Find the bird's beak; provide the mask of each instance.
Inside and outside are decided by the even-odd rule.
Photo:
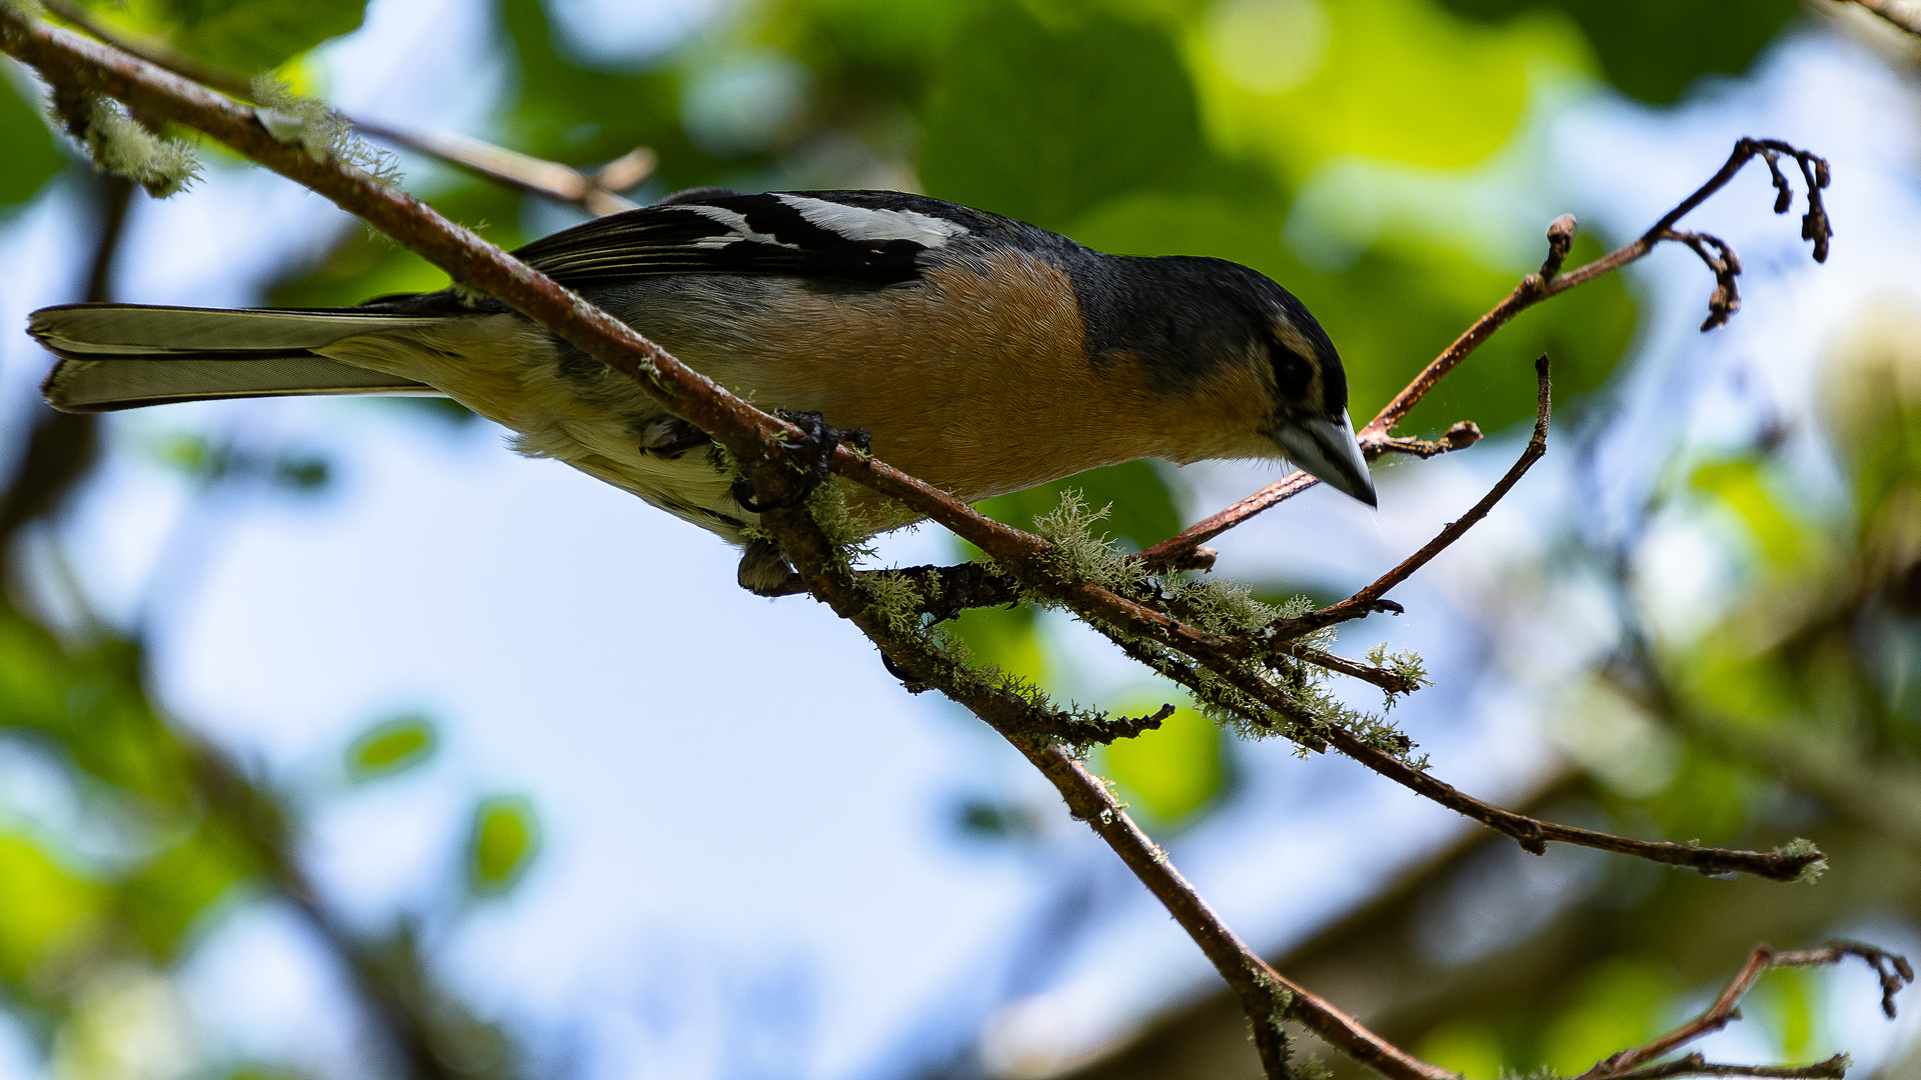
[[[1375,491],[1367,465],[1347,416],[1343,412],[1338,423],[1320,418],[1287,422],[1268,432],[1295,466],[1340,491],[1372,507],[1377,506]]]

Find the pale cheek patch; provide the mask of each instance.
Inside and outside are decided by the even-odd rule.
[[[941,247],[955,237],[967,235],[969,230],[957,223],[910,211],[862,208],[794,195],[778,195],[780,200],[793,208],[809,223],[851,240],[876,242],[906,240],[931,248]]]
[[[1274,326],[1274,332],[1281,343],[1294,352],[1312,362],[1318,353],[1312,342],[1290,323],[1283,319],[1277,321]]]

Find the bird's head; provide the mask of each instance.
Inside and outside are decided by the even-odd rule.
[[[1267,361],[1273,371],[1273,407],[1262,433],[1272,439],[1294,466],[1371,507],[1377,505],[1373,482],[1349,418],[1346,375],[1337,351],[1316,320],[1294,296],[1268,281],[1275,296],[1265,319]]]
[[[1377,505],[1373,483],[1349,419],[1347,381],[1339,354],[1318,322],[1298,299],[1266,276],[1239,264],[1208,258],[1164,257],[1129,260],[1128,275],[1140,284],[1127,311],[1111,311],[1111,321],[1126,326],[1127,342],[1154,360],[1161,391],[1195,404],[1221,442],[1210,456],[1280,456],[1330,486],[1370,506]]]

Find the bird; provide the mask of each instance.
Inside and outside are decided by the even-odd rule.
[[[702,187],[550,234],[512,252],[518,259],[589,300],[758,408],[816,415],[833,429],[867,431],[875,456],[970,503],[1131,460],[1282,459],[1371,507],[1376,493],[1347,413],[1347,376],[1331,339],[1295,295],[1256,270],[1212,257],[1107,255],[1037,226],[931,197],[894,191],[848,190],[750,193]],[[101,412],[191,400],[338,394],[443,395],[510,430],[518,453],[562,461],[742,548],[738,584],[763,596],[792,591],[793,573],[707,434],[651,399],[634,383],[495,299],[452,288],[372,298],[355,307],[217,309],[98,303],[52,306],[31,313],[27,331],[59,358],[41,387],[46,402],[66,412]],[[849,512],[876,533],[914,520],[863,488],[849,496]]]

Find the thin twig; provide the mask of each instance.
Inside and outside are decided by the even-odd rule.
[[[463,135],[408,130],[375,122],[349,119],[357,130],[410,150],[439,159],[487,179],[557,200],[580,205],[600,217],[638,206],[620,194],[638,185],[654,171],[656,157],[651,149],[642,146],[587,174],[568,166],[527,155]],[[95,39],[241,101],[252,102],[253,89],[247,80],[206,64],[163,41],[110,26],[74,0],[43,0],[43,8]]]
[[[1839,1080],[1844,1077],[1850,1060],[1848,1054],[1837,1054],[1821,1062],[1805,1066],[1769,1066],[1728,1064],[1707,1062],[1699,1052],[1693,1052],[1679,1059],[1608,1076],[1610,1080],[1665,1080],[1670,1077],[1687,1076],[1743,1076],[1816,1080],[1820,1078]]]
[[[1719,172],[1634,241],[1603,257],[1565,274],[1560,273],[1575,234],[1574,217],[1564,214],[1548,227],[1549,253],[1540,270],[1524,278],[1511,293],[1464,332],[1356,434],[1370,461],[1389,448],[1391,430],[1455,367],[1521,311],[1640,259],[1663,241],[1684,241],[1687,235],[1673,230],[1676,222],[1730,182],[1748,162],[1759,156],[1766,164],[1777,193],[1775,213],[1785,213],[1791,205],[1792,190],[1778,163],[1781,156],[1793,157],[1802,173],[1809,210],[1803,219],[1802,238],[1812,241],[1815,261],[1825,261],[1832,231],[1820,193],[1829,183],[1827,161],[1779,140],[1742,138]],[[1159,566],[1318,483],[1315,479],[1297,471],[1138,555],[1150,565]],[[1717,268],[1717,287],[1703,331],[1720,324],[1733,309],[1732,276],[1740,271],[1734,258],[1726,275]],[[1712,241],[1732,260],[1733,252],[1718,240]],[[1700,247],[1694,248],[1713,268],[1714,263]]]
[[[411,131],[372,121],[353,120],[355,129],[395,145],[444,160],[480,177],[559,201],[577,204],[599,217],[631,209],[640,205],[618,193],[636,186],[655,170],[657,159],[651,148],[639,147],[596,170],[584,173],[569,166],[528,155],[464,135],[443,132]]]
[[[1758,946],[1713,1004],[1700,1016],[1644,1046],[1621,1051],[1599,1062],[1576,1080],[1619,1080],[1667,1053],[1723,1028],[1738,1016],[1737,1007],[1759,975],[1770,968],[1796,966],[1829,966],[1854,955],[1870,965],[1880,979],[1883,991],[1882,1008],[1889,1020],[1895,1016],[1895,996],[1902,987],[1913,982],[1914,972],[1905,958],[1859,942],[1837,941],[1818,948],[1803,950],[1777,950],[1765,944]],[[1746,1073],[1750,1075],[1840,1075],[1823,1073]]]
[[[1535,360],[1537,379],[1537,414],[1532,435],[1516,462],[1493,488],[1462,517],[1451,523],[1426,545],[1389,572],[1345,600],[1303,615],[1276,629],[1277,634],[1285,638],[1297,638],[1325,626],[1365,616],[1385,593],[1405,580],[1455,542],[1484,517],[1546,452],[1550,417],[1550,396],[1549,360],[1545,354]]]
[[[1786,850],[1763,852],[1641,840],[1545,821],[1479,800],[1389,753],[1371,745],[1350,730],[1333,725],[1320,732],[1329,745],[1373,771],[1441,805],[1515,839],[1523,849],[1538,855],[1545,854],[1545,844],[1555,842],[1608,851],[1662,864],[1693,869],[1710,876],[1739,873],[1780,881],[1794,881],[1826,857],[1818,851]]]
[[[1420,683],[1410,677],[1389,669],[1357,661],[1321,650],[1286,643],[1278,651],[1288,656],[1374,685],[1393,694],[1408,694],[1420,689]]]

